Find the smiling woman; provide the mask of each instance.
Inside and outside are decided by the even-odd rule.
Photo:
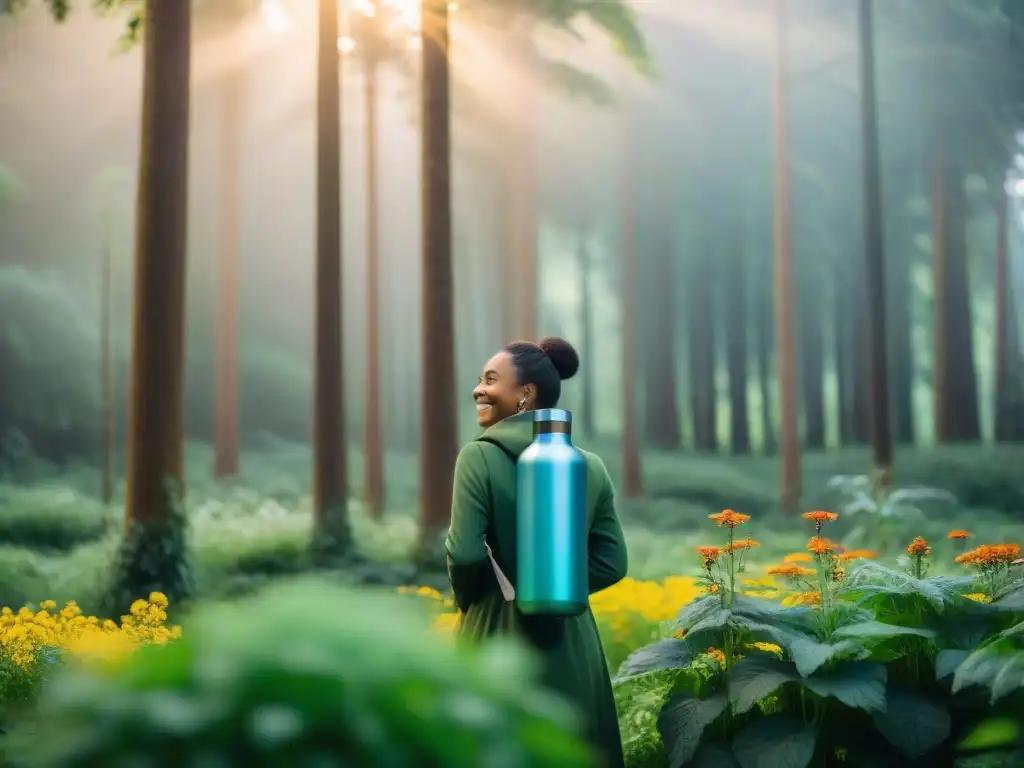
[[[557,405],[561,392],[561,381],[572,377],[579,368],[579,359],[576,351],[570,343],[558,337],[547,337],[536,343],[520,341],[510,343],[488,360],[473,394],[477,409],[479,425],[486,428],[511,415],[536,408],[551,408]]]

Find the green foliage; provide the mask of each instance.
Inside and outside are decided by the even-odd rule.
[[[185,625],[183,640],[144,649],[124,662],[108,668],[78,667],[59,675],[42,697],[37,712],[11,732],[10,753],[21,766],[117,765],[141,755],[173,755],[175,764],[309,765],[340,766],[431,765],[473,768],[491,763],[497,754],[511,768],[580,768],[594,764],[583,746],[570,734],[576,723],[567,707],[536,689],[531,661],[518,647],[494,645],[471,652],[431,633],[424,618],[407,599],[354,593],[308,581],[276,589],[234,604],[202,606]]]
[[[5,510],[0,517],[0,542],[44,552],[70,550],[82,544],[97,540],[110,531],[116,515],[92,497],[71,489],[38,488],[23,490],[0,485],[0,509]]]
[[[40,273],[17,267],[0,268],[0,325],[5,329],[0,338],[0,356],[4,361],[4,396],[0,401],[0,422],[6,429],[0,440],[22,442],[30,452],[37,446],[45,447],[47,456],[59,459],[86,454],[94,443],[99,424],[98,371],[95,323],[81,303],[73,300],[67,283],[55,274]]]
[[[615,686],[644,691],[644,680],[661,681],[646,688],[648,696],[622,695],[623,721],[648,723],[655,710],[665,763],[670,766],[736,765],[745,768],[843,763],[857,765],[905,764],[952,765],[959,750],[998,758],[1017,736],[1024,714],[1024,615],[1018,600],[1024,581],[1005,564],[1012,553],[977,559],[978,575],[920,577],[919,561],[928,557],[923,548],[910,555],[909,574],[869,560],[844,573],[842,560],[827,551],[815,556],[815,577],[793,574],[817,584],[821,600],[812,607],[741,593],[735,576],[743,567],[741,557],[728,549],[705,555],[704,581],[713,591],[682,608],[671,637],[635,651],[622,665]],[[996,704],[1012,724],[991,737],[977,730],[997,713]],[[648,756],[657,751],[650,741],[636,737]],[[1000,597],[987,603],[978,592]],[[989,578],[992,569],[999,569],[999,579]]]
[[[187,544],[188,519],[181,502],[181,490],[174,481],[168,480],[163,501],[167,508],[159,518],[164,522],[158,528],[133,519],[118,549],[114,565],[110,590],[104,612],[108,616],[118,615],[126,612],[139,596],[161,591],[176,606],[187,605],[195,592],[192,569]]]

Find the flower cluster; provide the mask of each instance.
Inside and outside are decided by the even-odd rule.
[[[121,617],[120,623],[85,615],[75,602],[71,601],[58,611],[54,601],[48,600],[41,603],[38,610],[23,606],[16,612],[7,607],[0,609],[0,656],[22,670],[30,670],[43,658],[47,650],[84,655],[107,657],[129,651],[142,644],[163,644],[181,635],[179,626],[167,626],[167,597],[161,593],[154,592],[145,600],[138,600],[131,606],[130,613]]]
[[[982,545],[973,550],[962,554],[956,557],[956,562],[960,564],[975,566],[982,568],[996,568],[1011,564],[1020,557],[1020,547],[1015,544],[998,544],[994,545]]]

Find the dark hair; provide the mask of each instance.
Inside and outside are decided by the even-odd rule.
[[[537,389],[536,408],[556,408],[561,392],[561,381],[568,379],[575,375],[579,367],[579,357],[573,346],[567,341],[559,337],[545,337],[536,343],[524,341],[511,342],[503,348],[509,354],[516,369],[520,385],[533,384]]]

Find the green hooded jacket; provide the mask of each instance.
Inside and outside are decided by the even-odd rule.
[[[589,609],[579,617],[565,618],[527,617],[515,610],[514,603],[505,601],[487,553],[487,545],[505,576],[515,586],[517,569],[516,468],[511,456],[518,457],[533,440],[533,414],[528,412],[503,419],[461,450],[455,465],[451,525],[446,541],[449,577],[458,608],[463,614],[458,631],[461,637],[479,640],[500,635],[516,635],[525,639],[540,652],[544,684],[572,701],[584,717],[587,736],[601,756],[601,764],[610,768],[620,768],[624,763],[610,676],[594,616]],[[614,501],[613,487],[604,463],[596,455],[583,451],[587,464],[587,486],[589,594],[608,588],[626,576],[627,552]]]

